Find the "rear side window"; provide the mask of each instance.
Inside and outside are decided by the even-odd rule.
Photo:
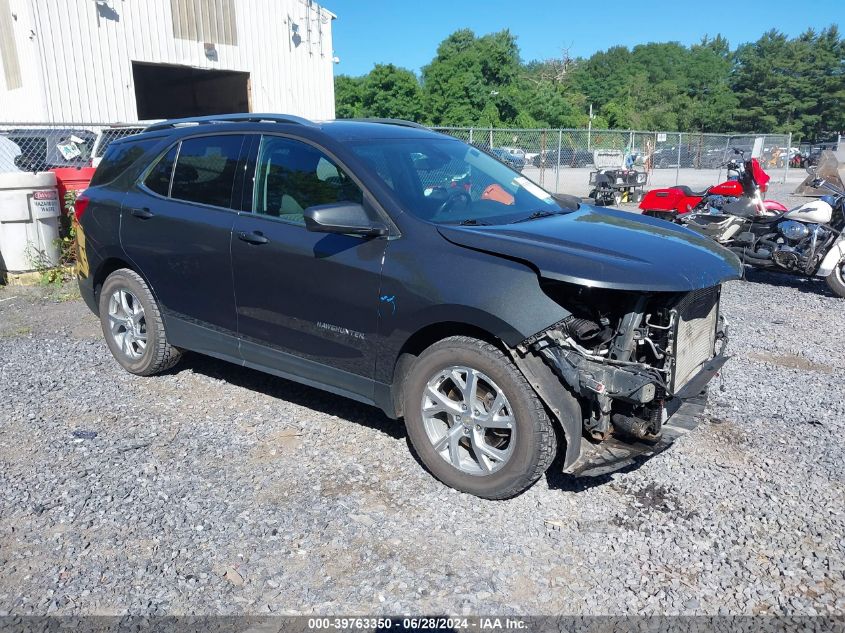
[[[92,155],[94,157],[99,157],[104,155],[112,143],[128,136],[142,133],[145,128],[124,128],[120,129],[109,129],[104,131],[95,145]]]
[[[230,208],[236,171],[241,149],[245,139],[244,135],[219,135],[195,138],[182,141],[174,171],[170,194],[171,198],[202,204]]]
[[[173,166],[176,159],[178,144],[177,144],[161,157],[149,172],[144,182],[145,186],[155,193],[167,197],[169,193],[171,177],[173,170]]]
[[[155,145],[158,139],[149,139],[138,141],[121,143],[110,145],[96,171],[91,181],[91,186],[96,186],[112,182],[123,173],[137,160]]]

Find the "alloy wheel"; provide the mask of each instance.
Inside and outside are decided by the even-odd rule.
[[[109,332],[117,346],[130,360],[138,360],[145,354],[147,343],[147,331],[144,308],[139,300],[130,292],[124,289],[118,289],[110,296],[108,307],[108,314]]]
[[[516,426],[512,407],[502,389],[491,379],[481,372],[467,366],[452,366],[437,372],[427,383],[421,402],[422,415],[425,431],[435,450],[443,459],[462,472],[479,476],[489,475],[501,469],[510,459],[515,446]]]

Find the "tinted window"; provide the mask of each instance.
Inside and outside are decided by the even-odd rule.
[[[103,156],[111,144],[112,143],[120,139],[143,132],[145,128],[127,128],[123,129],[114,129],[106,130],[101,137],[99,142],[95,148],[92,156]]]
[[[320,151],[302,142],[276,137],[263,137],[260,146],[257,165],[254,194],[254,209],[256,213],[280,218],[287,221],[304,224],[303,211],[312,206],[346,201],[362,203],[364,195],[352,179]]]
[[[111,182],[129,168],[134,162],[155,145],[158,139],[149,139],[141,141],[127,142],[110,146],[91,180],[91,187]]]
[[[241,135],[221,135],[188,139],[182,142],[174,172],[170,195],[173,198],[203,204],[227,208],[231,206],[232,191],[240,152],[245,137]]]
[[[147,176],[144,183],[150,190],[160,195],[165,196],[169,195],[170,182],[173,169],[173,165],[177,154],[178,145],[171,148],[168,152],[159,159]]]

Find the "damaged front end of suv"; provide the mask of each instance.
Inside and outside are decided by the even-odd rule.
[[[726,361],[727,325],[719,311],[720,285],[687,292],[649,293],[605,290],[556,282],[545,284],[544,290],[573,314],[527,339],[513,351],[514,360],[553,410],[557,407],[556,385],[549,378],[548,368],[580,400],[582,427],[565,429],[567,450],[563,467],[565,472],[586,475],[601,474],[623,467],[638,455],[664,450],[679,433],[693,426],[696,400]],[[581,443],[582,434],[593,443]],[[681,407],[692,400],[692,406]]]
[[[485,227],[449,236],[462,245],[530,263],[538,277],[540,293],[563,310],[563,316],[510,348],[514,362],[562,426],[567,446],[562,465],[567,474],[598,475],[624,467],[640,455],[662,451],[679,435],[695,426],[703,409],[705,387],[726,362],[727,325],[719,310],[722,283],[741,277],[741,264],[731,253],[681,227],[612,210],[597,211],[586,205],[559,218],[498,229]]]

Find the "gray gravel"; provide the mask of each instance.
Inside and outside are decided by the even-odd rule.
[[[38,290],[0,289],[0,614],[473,613],[624,614],[628,613],[845,614],[845,385],[845,348],[841,345],[845,302],[831,296],[822,283],[754,273],[749,281],[728,284],[723,309],[731,322],[733,354],[701,426],[669,450],[629,472],[587,483],[551,473],[523,496],[506,502],[487,502],[441,486],[410,457],[404,430],[370,407],[193,354],[167,375],[144,379],[124,373],[109,355],[95,320],[78,299]]]

